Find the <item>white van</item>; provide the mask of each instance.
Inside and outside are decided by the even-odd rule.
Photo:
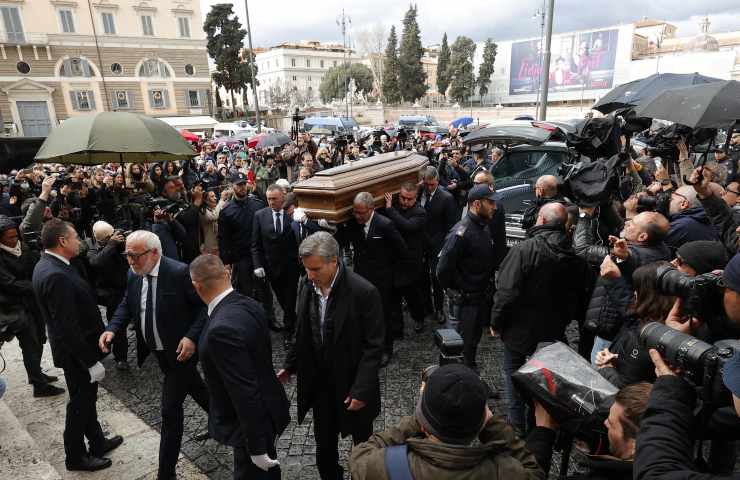
[[[243,133],[251,136],[256,133],[256,129],[246,122],[233,122],[231,123],[219,123],[215,125],[213,132],[213,138],[224,137],[234,137],[238,134]]]

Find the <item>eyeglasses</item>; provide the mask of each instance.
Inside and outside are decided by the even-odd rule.
[[[138,260],[145,255],[152,251],[151,249],[148,249],[140,253],[127,252],[123,252],[123,255],[128,259],[134,260]]]
[[[676,192],[672,192],[672,195],[675,195],[680,197],[686,201],[690,203],[689,199],[685,196]]]

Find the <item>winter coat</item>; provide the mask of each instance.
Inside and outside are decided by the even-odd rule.
[[[665,240],[666,244],[675,251],[681,246],[688,242],[702,240],[716,241],[719,240],[718,231],[711,223],[702,206],[687,209],[678,214],[671,216],[670,227]]]
[[[735,229],[740,225],[740,211],[731,208],[720,198],[711,194],[709,197],[700,200],[707,216],[713,225],[718,228],[720,235],[722,241],[731,256],[738,252],[738,237]]]
[[[500,417],[494,417],[479,434],[479,442],[469,446],[448,444],[435,442],[427,438],[414,417],[403,417],[398,426],[373,435],[368,441],[357,445],[352,450],[349,463],[353,480],[389,480],[384,460],[385,448],[390,446],[406,444],[408,449],[407,456],[411,473],[414,479],[450,480],[464,478],[468,480],[539,480],[545,478],[545,474],[539,467],[534,456],[526,449],[522,440],[517,437],[512,428]]]

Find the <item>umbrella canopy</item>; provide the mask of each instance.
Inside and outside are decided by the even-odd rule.
[[[665,90],[674,88],[700,84],[705,84],[720,81],[722,79],[704,76],[697,73],[687,74],[679,74],[665,73],[663,74],[654,74],[647,77],[617,86],[602,97],[592,108],[606,114],[622,108],[628,108],[643,105],[654,98]]]
[[[180,129],[179,132],[182,137],[186,140],[190,142],[198,142],[200,138],[195,134],[186,129]]]
[[[291,142],[290,136],[280,132],[274,132],[265,135],[264,137],[260,138],[256,144],[256,148],[282,147],[282,146]]]
[[[649,102],[635,110],[636,116],[662,119],[694,128],[723,128],[731,126],[740,119],[740,81],[729,80],[672,89],[664,92]]]
[[[474,122],[473,118],[469,116],[464,116],[456,119],[450,122],[450,125],[455,128],[458,128],[466,126]]]
[[[175,128],[160,120],[139,114],[123,112],[102,112],[67,119],[60,127],[52,129],[35,157],[36,162],[92,165],[112,162],[127,163],[191,159],[195,154],[192,147]]]
[[[317,125],[313,127],[307,132],[311,134],[311,135],[324,136],[324,135],[329,136],[333,135],[335,133],[331,130]]]

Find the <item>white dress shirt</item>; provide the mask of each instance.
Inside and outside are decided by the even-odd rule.
[[[328,302],[330,295],[340,271],[342,265],[338,265],[337,269],[330,285],[329,290],[328,288],[325,296],[320,289],[314,283],[314,289],[318,296],[319,302],[320,331],[323,341],[325,315]]]
[[[229,287],[223,292],[217,296],[208,304],[207,309],[208,316],[210,317],[213,311],[224,298],[234,291],[233,288]]]
[[[427,203],[431,201],[437,189],[436,188],[433,192],[429,193],[425,191],[424,195],[422,195],[421,201],[420,203],[422,207],[425,207]]]
[[[283,232],[285,212],[282,209],[278,211],[272,211],[273,215],[273,221],[275,232],[279,232],[277,231]],[[280,228],[278,231],[278,220],[280,223]],[[280,219],[279,221],[277,215],[280,214]]]
[[[58,259],[64,263],[69,266],[70,265],[70,261],[62,256],[53,252],[49,251],[50,250],[46,250],[43,252]]]
[[[164,349],[157,327],[156,314],[156,298],[158,274],[161,261],[161,258],[148,275],[152,277],[151,281],[152,285],[152,302],[153,312],[152,316],[153,322],[153,329],[155,340],[155,345],[154,350],[160,351]],[[141,295],[141,311],[140,315],[141,329],[142,332],[146,332],[146,326],[145,322],[146,318],[146,310],[148,290],[148,284],[146,276],[143,276]]]
[[[374,216],[374,212],[375,211],[371,212],[371,215],[367,222],[363,225],[363,227],[365,238],[367,238],[369,231],[370,226]]]

